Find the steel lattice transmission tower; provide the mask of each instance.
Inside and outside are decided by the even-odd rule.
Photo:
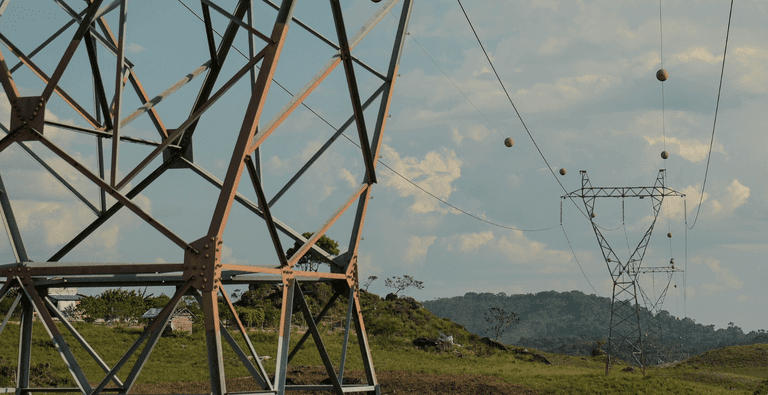
[[[606,374],[609,373],[612,355],[629,356],[645,371],[645,363],[641,325],[640,305],[638,301],[638,294],[645,295],[639,287],[638,276],[642,273],[652,272],[655,268],[641,268],[642,263],[663,201],[666,196],[685,196],[680,193],[664,186],[665,170],[660,169],[653,187],[593,187],[585,170],[581,171],[581,188],[565,195],[561,198],[578,198],[582,199],[613,283],[611,314],[609,327],[608,350],[606,360]],[[635,249],[629,256],[627,260],[622,262],[603,235],[600,228],[595,221],[596,214],[594,209],[597,198],[638,198],[643,199],[647,197],[652,198],[653,220]],[[661,303],[653,303],[654,308],[661,308]],[[659,327],[658,334],[660,340],[661,331]],[[675,270],[663,268],[664,271]],[[663,298],[654,302],[662,302]]]
[[[10,123],[1,123],[0,155],[29,155],[85,207],[96,215],[47,260],[32,263],[26,250],[44,244],[42,240],[24,240],[11,207],[13,193],[0,184],[1,213],[16,261],[0,264],[0,300],[16,289],[19,293],[0,331],[15,308],[22,309],[16,394],[30,389],[33,313],[37,313],[78,386],[68,390],[85,394],[131,391],[180,300],[186,295],[196,297],[204,312],[211,394],[227,394],[222,343],[223,338],[259,385],[253,392],[283,395],[287,390],[380,393],[365,329],[359,295],[358,248],[376,174],[376,168],[413,1],[388,0],[380,6],[365,2],[374,11],[370,20],[358,22],[343,13],[339,0],[322,2],[335,38],[328,38],[294,16],[302,6],[318,7],[320,2],[231,0],[186,1],[202,9],[199,39],[183,42],[184,50],[201,54],[205,62],[191,72],[163,64],[141,69],[129,59],[130,21],[140,20],[149,7],[161,4],[115,0],[51,0],[45,11],[65,16],[66,24],[41,42],[17,46],[11,30],[0,31],[0,79],[10,110]],[[108,366],[48,297],[50,287],[94,287],[151,286],[176,287],[169,303],[116,364]],[[347,121],[305,162],[299,171],[268,201],[258,153],[293,112],[313,93],[338,65],[342,88],[327,90],[346,106],[340,116]],[[354,148],[360,183],[339,199],[342,203],[307,239],[290,223],[273,215],[274,206],[350,127],[356,129],[358,148]],[[64,262],[72,250],[94,238],[98,230],[118,213],[131,216],[165,242],[176,246],[176,262]],[[274,284],[281,287],[282,299],[274,378],[270,377],[253,346],[228,294],[236,284]],[[162,224],[167,218],[157,206],[152,213],[136,199],[143,191],[160,190],[172,202],[197,196],[200,183],[215,191],[214,204],[184,215],[206,215],[204,229],[180,229]],[[235,206],[259,222],[267,247],[254,255],[258,265],[227,262],[223,235]],[[331,383],[305,386],[285,384],[288,363],[309,337],[313,338]],[[275,73],[283,69],[293,82],[308,77],[294,70],[312,64],[302,56],[317,49],[331,55],[317,73],[286,102],[270,107],[267,100],[280,100],[275,94]],[[338,299],[348,299],[341,359],[334,362],[325,347],[317,325]],[[394,20],[380,64],[387,68],[381,72],[354,55],[352,50],[386,17]],[[348,250],[335,258],[314,244],[349,210],[351,219]],[[357,385],[344,384],[345,363],[350,335],[355,336],[368,382]],[[302,282],[330,282],[335,293],[320,312],[311,311],[302,291]],[[201,165],[216,145],[231,144],[221,165],[222,180]],[[87,378],[71,348],[83,347],[106,374]],[[91,153],[73,152],[70,146],[54,140],[71,133],[86,134],[92,141]],[[160,72],[176,74],[174,85],[145,88],[138,76]],[[328,272],[302,272],[294,266],[305,255],[311,253],[328,264]],[[302,314],[308,329],[291,351],[290,342],[294,305]],[[77,96],[82,86],[66,85],[71,75],[93,84],[85,98],[94,100],[93,110]],[[131,137],[129,123],[143,118],[156,138]],[[186,24],[192,16],[176,2],[161,2],[179,9],[166,23]],[[169,97],[188,97],[186,111],[163,111]],[[248,40],[244,63],[232,60],[238,34]],[[80,126],[50,116],[52,109],[65,107],[75,115]],[[219,303],[234,316],[235,334],[219,321]],[[173,190],[182,173],[199,184],[183,185],[193,192]],[[54,321],[58,319],[80,344],[68,344]],[[276,157],[295,155],[299,148],[277,144]],[[199,76],[205,76],[196,93],[180,89]],[[315,41],[289,39],[289,26],[306,35]],[[297,251],[288,259],[281,238],[297,244]],[[130,87],[135,91],[140,107],[127,108]],[[229,130],[215,121],[235,118],[237,126]],[[192,142],[206,136],[208,143],[200,144],[193,158]],[[346,25],[360,24],[357,34],[348,37]],[[1,0],[0,20],[9,9],[10,0]],[[50,23],[40,19],[36,31],[50,30]],[[162,45],[167,35],[160,33],[153,38]],[[365,87],[357,83],[362,72],[367,78]],[[133,245],[126,248],[139,253],[145,246]],[[290,49],[293,55],[279,62],[282,54]],[[55,67],[50,75],[43,69],[52,63]],[[27,78],[43,86],[38,92]],[[260,27],[255,17],[268,18]],[[215,23],[226,27],[220,35]],[[11,173],[11,168],[0,168],[0,173]],[[233,98],[236,90],[246,98]],[[205,356],[188,355],[190,361]],[[192,233],[194,240],[179,236]],[[127,166],[132,158],[139,164]]]

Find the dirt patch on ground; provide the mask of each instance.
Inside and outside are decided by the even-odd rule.
[[[535,390],[516,384],[506,383],[496,377],[477,375],[456,375],[420,373],[408,371],[383,371],[377,371],[377,377],[380,384],[382,394],[403,395],[462,395],[469,394],[534,395],[539,393]],[[154,384],[137,384],[131,392],[140,394],[145,393],[163,394],[168,393],[208,393],[210,389],[207,381],[193,382],[164,383]],[[290,368],[288,378],[290,384],[316,384],[328,377],[324,369],[320,367],[298,366]],[[232,392],[253,390],[259,387],[251,377],[227,379],[227,391]],[[365,375],[363,371],[349,371],[345,378],[345,382],[349,379],[351,383],[363,383]],[[332,394],[332,392],[297,392],[291,391],[290,394]]]

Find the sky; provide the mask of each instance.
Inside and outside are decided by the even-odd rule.
[[[730,5],[727,1],[661,1],[647,1],[463,1],[464,7],[531,136],[507,99],[456,0],[416,0],[414,6],[379,160],[398,173],[379,165],[359,253],[361,281],[377,275],[368,290],[381,294],[393,291],[384,286],[384,279],[407,274],[425,283],[423,290],[407,289],[404,294],[423,300],[483,292],[511,294],[574,290],[611,297],[611,278],[581,201],[560,199],[581,186],[580,170],[586,170],[593,186],[652,186],[660,169],[666,169],[666,186],[687,195],[665,199],[642,265],[667,266],[672,258],[680,271],[673,276],[663,307],[673,315],[720,328],[732,322],[746,331],[767,328],[768,266],[767,147],[768,55],[765,1],[738,1],[734,6],[712,150],[709,156]],[[203,24],[178,1],[151,2],[135,0],[128,3],[127,54],[150,98],[160,93],[206,62],[208,54]],[[72,196],[16,145],[0,153],[0,169],[31,258],[43,262],[96,217],[91,210]],[[305,101],[310,109],[300,108],[265,142],[261,155],[267,197],[271,197],[335,131],[352,113],[341,66]],[[362,181],[363,164],[359,150],[345,139],[340,139],[273,208],[274,215],[300,232],[316,230]],[[133,200],[187,241],[196,240],[206,232],[218,191],[189,170],[173,170]],[[183,252],[127,210],[113,218],[62,262],[181,262]],[[240,82],[203,117],[195,137],[195,162],[222,179],[248,98],[248,85]],[[654,219],[650,199],[625,198],[597,200],[595,221],[620,259],[627,259]],[[70,19],[54,2],[13,2],[0,15],[0,31],[27,54]],[[244,264],[276,264],[276,258],[263,222],[239,206],[234,208],[224,236],[224,262]],[[332,57],[335,51],[293,25],[274,79],[289,91],[296,92]],[[400,11],[397,5],[352,53],[381,72],[385,72]],[[201,74],[156,107],[168,129],[184,122],[203,79]],[[77,100],[92,107],[91,83],[85,48],[79,48],[60,85]],[[96,171],[95,138],[46,126],[46,135]],[[28,145],[98,206],[98,191],[89,181],[37,143]],[[331,15],[326,3],[299,1],[295,15],[335,41]],[[384,3],[342,1],[350,36]],[[74,31],[72,27],[33,58],[50,75]],[[86,123],[56,96],[46,107],[46,119],[85,127]],[[151,148],[121,143],[120,174],[126,174]],[[43,84],[23,67],[13,75],[22,95],[39,95]],[[115,58],[101,46],[98,53],[108,95],[114,94]],[[123,129],[127,136],[159,140],[151,123],[145,115]],[[354,214],[350,211],[327,234],[346,250]],[[261,126],[291,97],[279,87],[272,85]],[[667,283],[666,274],[641,276],[640,285],[650,295],[660,295]],[[358,66],[356,71],[364,100],[378,87],[381,81]],[[234,51],[226,62],[218,87],[246,63],[245,58]],[[256,26],[267,30],[276,13],[257,1]],[[127,113],[142,105],[129,87],[123,97]],[[0,262],[14,262],[7,240],[0,240]],[[0,120],[7,128],[10,106],[0,96]],[[670,78],[663,84],[654,78],[663,61]],[[214,27],[223,32],[227,20],[212,11]],[[252,188],[244,181],[238,192],[256,201]],[[6,47],[0,47],[10,68],[18,61]],[[234,46],[247,55],[245,35],[239,34]],[[412,185],[408,180],[468,214],[450,207]],[[200,16],[199,2],[183,1]],[[219,1],[224,9],[233,10],[235,1]],[[116,32],[116,11],[106,17]],[[356,143],[357,134],[353,127],[344,134]],[[370,130],[376,113],[365,111]],[[503,144],[508,136],[516,142],[510,149]]]

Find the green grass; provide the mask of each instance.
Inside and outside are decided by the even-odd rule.
[[[438,374],[463,374],[495,376],[506,382],[520,384],[546,394],[768,394],[768,345],[739,346],[714,350],[670,367],[649,367],[646,375],[621,371],[627,364],[617,363],[608,377],[604,373],[604,358],[580,357],[543,353],[554,365],[546,365],[533,361],[530,355],[492,350],[476,341],[476,336],[460,331],[456,325],[447,320],[411,315],[422,320],[423,331],[453,331],[463,346],[457,346],[449,351],[420,350],[411,345],[412,332],[420,329],[390,320],[371,326],[385,330],[392,324],[406,334],[381,334],[369,337],[376,370],[399,370]],[[196,327],[192,336],[162,337],[139,378],[139,383],[159,383],[173,381],[208,381],[205,336],[202,327]],[[113,366],[139,335],[141,330],[76,323],[78,330],[109,365]],[[33,365],[48,363],[53,374],[63,378],[71,377],[40,323],[35,322],[33,334]],[[0,338],[0,369],[15,365],[19,325],[9,324]],[[254,331],[249,334],[258,354],[272,356],[264,364],[269,373],[274,371],[277,340],[277,333]],[[90,381],[94,382],[103,376],[103,372],[64,328],[60,327]],[[227,343],[222,341],[226,377],[243,377],[249,375]],[[290,365],[323,366],[311,338]],[[338,368],[341,351],[341,333],[324,331],[323,339],[334,364]],[[348,369],[362,370],[360,351],[353,336],[350,343],[346,365]],[[126,377],[141,348],[118,375],[122,378]],[[300,334],[292,333],[291,344],[298,342]],[[0,377],[0,385],[13,386],[8,380]],[[66,386],[74,386],[70,378]]]

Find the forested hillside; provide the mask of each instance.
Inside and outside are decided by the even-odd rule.
[[[562,292],[549,291],[535,294],[524,294],[512,295],[471,292],[461,296],[422,302],[424,306],[440,317],[446,317],[464,326],[470,331],[482,336],[489,335],[485,314],[491,308],[496,307],[516,313],[520,320],[504,333],[499,340],[505,343],[531,347],[574,355],[585,355],[598,346],[596,340],[608,338],[607,324],[610,317],[611,302],[609,298],[585,294],[579,291]],[[768,343],[768,335],[763,329],[745,334],[738,326],[731,324],[728,328],[715,330],[714,325],[703,325],[689,318],[672,317],[666,310],[654,318],[645,308],[641,308],[641,318],[644,326],[660,319],[665,349],[672,358],[677,359],[690,355],[695,355],[714,348],[739,344]]]

